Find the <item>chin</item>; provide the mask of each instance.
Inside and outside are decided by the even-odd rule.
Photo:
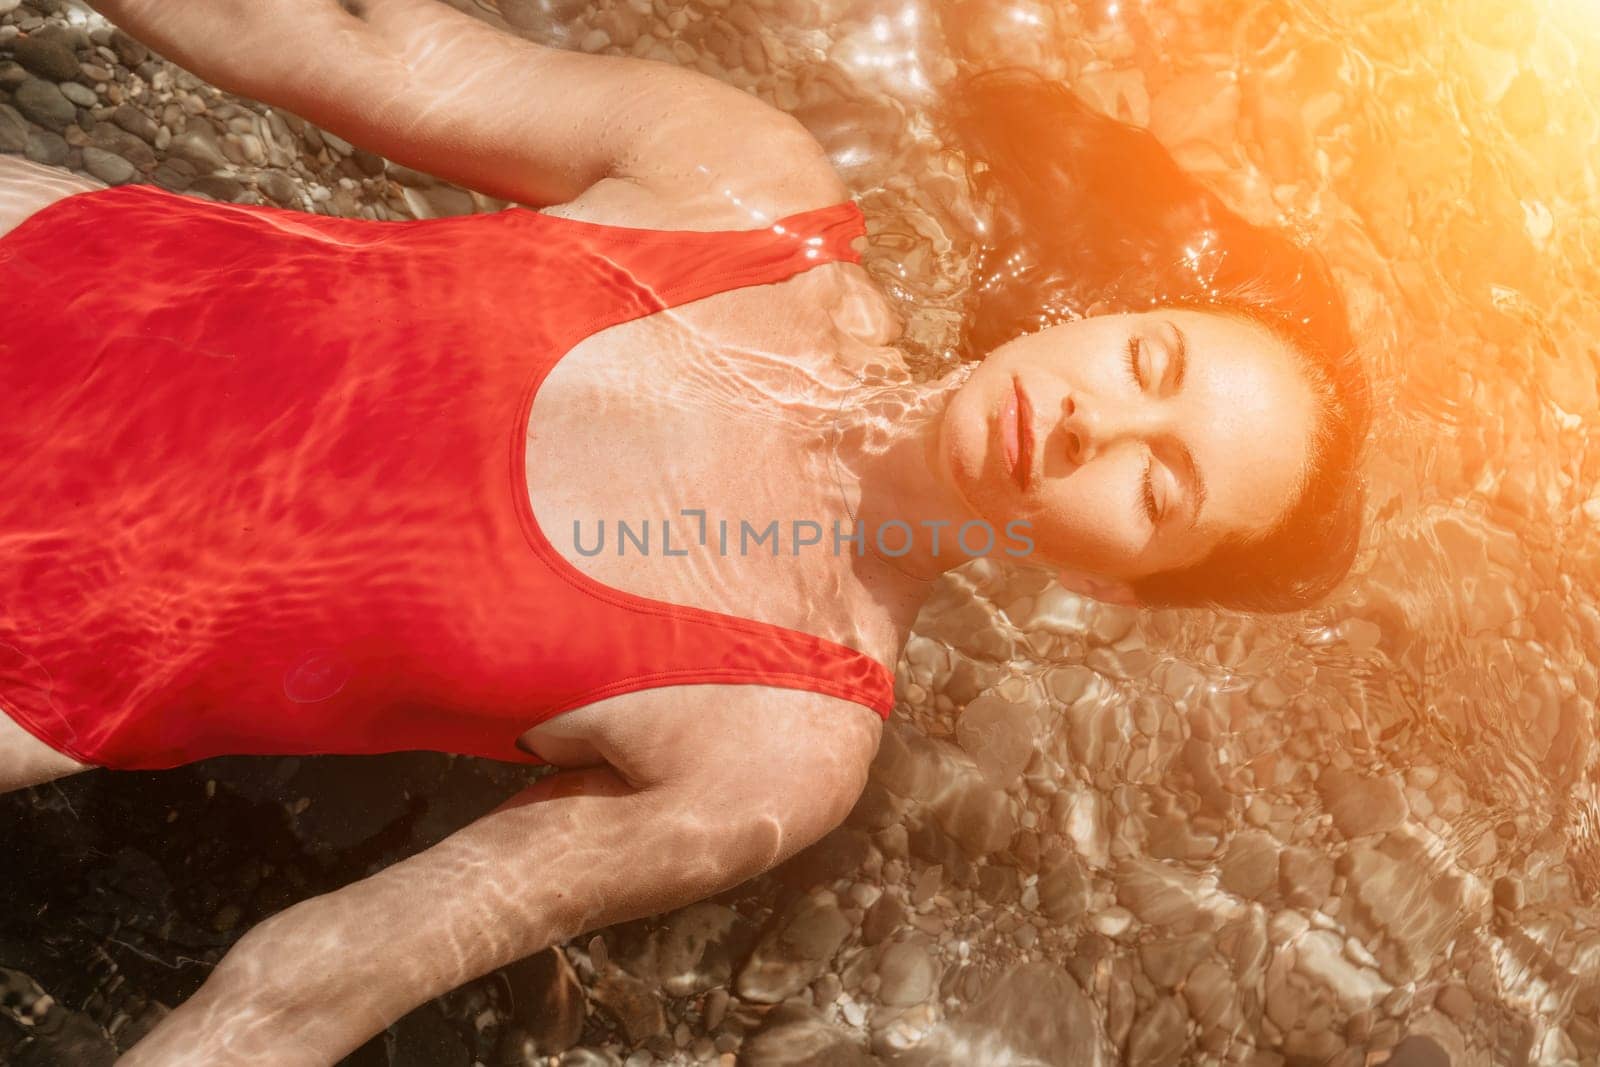
[[[973,469],[966,435],[960,429],[961,396],[957,394],[946,409],[940,422],[934,462],[938,466],[934,473],[942,480],[949,483],[967,505],[971,506],[969,488],[973,482]]]
[[[970,428],[975,420],[967,420],[961,425],[968,430],[947,426],[940,444],[941,474],[955,490],[971,517],[992,520],[994,489],[990,483],[994,474],[984,466],[990,459],[986,433],[971,433]]]

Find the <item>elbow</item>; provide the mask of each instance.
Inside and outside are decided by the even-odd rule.
[[[683,898],[672,907],[721,892],[777,866],[823,837],[845,820],[865,787],[882,723],[870,709],[853,705],[785,718],[779,731],[768,718],[758,725],[733,722],[712,741],[695,745],[675,775],[641,792],[639,802],[655,814],[647,821],[666,836],[650,850],[655,865]],[[632,842],[636,849],[642,844],[636,833]]]
[[[864,764],[857,774],[810,781],[793,781],[775,789],[769,784],[763,801],[752,803],[737,830],[734,868],[729,871],[730,885],[746,880],[777,866],[811,845],[844,822],[866,784],[866,768]]]
[[[743,882],[775,867],[796,850],[790,846],[797,836],[794,828],[773,815],[764,815],[746,821],[735,834],[733,847],[728,850],[730,862],[724,876],[725,888]]]

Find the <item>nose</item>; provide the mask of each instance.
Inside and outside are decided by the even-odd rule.
[[[1168,429],[1167,422],[1169,416],[1150,405],[1119,403],[1109,406],[1091,397],[1088,403],[1081,403],[1072,394],[1065,394],[1062,401],[1060,425],[1065,456],[1074,467],[1081,466],[1122,441],[1147,439]]]
[[[1068,460],[1074,467],[1082,465],[1090,456],[1092,447],[1098,436],[1095,432],[1094,419],[1078,405],[1070,393],[1063,398],[1062,411],[1062,420],[1064,447]]]

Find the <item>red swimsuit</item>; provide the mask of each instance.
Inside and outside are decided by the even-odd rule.
[[[891,711],[893,676],[866,654],[798,631],[627,594],[589,579],[560,556],[537,527],[526,496],[524,433],[536,388],[567,350],[597,330],[729,289],[780,281],[823,261],[860,261],[848,244],[864,227],[853,202],[791,216],[764,230],[707,233],[630,229],[567,220],[522,209],[417,222],[350,221],[267,207],[216,204],[144,186],[123,186],[58,200],[0,239],[0,289],[7,305],[0,357],[0,707],[46,744],[79,760],[115,768],[165,768],[221,754],[366,753],[424,748],[536,764],[514,741],[535,723],[605,697],[671,684],[746,683],[816,691]]]

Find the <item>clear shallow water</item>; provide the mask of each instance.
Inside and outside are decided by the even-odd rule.
[[[1075,862],[1085,907],[1076,922],[1046,922],[1031,952],[979,921],[997,957],[1100,960],[1087,985],[1112,1046],[1144,1034],[1136,1061],[1156,1062],[1151,1035],[1182,1034],[1183,1056],[1247,1060],[1252,1050],[1319,1059],[1394,1046],[1404,1033],[1427,1033],[1461,1062],[1588,1062],[1600,1056],[1600,912],[1596,911],[1596,537],[1596,258],[1600,240],[1595,164],[1600,133],[1600,12],[1580,3],[1386,3],[1073,4],[753,4],[760,32],[785,44],[788,62],[752,79],[758,92],[809,121],[861,198],[874,230],[868,268],[903,305],[910,344],[933,372],[953,340],[984,207],[973,202],[957,160],[928,139],[923,106],[956,65],[1034,64],[1108,110],[1145,126],[1249,218],[1290,226],[1330,257],[1347,292],[1382,401],[1371,462],[1373,532],[1348,592],[1307,617],[1266,621],[1177,612],[1132,615],[1039,590],[1035,579],[970,567],[928,611],[901,678],[917,728],[1001,775],[1027,766],[1026,786],[1006,789],[1016,834],[990,858],[1048,878]],[[1147,967],[1150,946],[1203,929],[1265,923],[1269,950],[1258,960],[1215,949],[1176,981]],[[1154,908],[1141,881],[1158,869],[1182,881],[1187,906]],[[1227,1013],[1183,990],[1201,974],[1232,989]],[[846,71],[849,105],[828,102]],[[941,803],[910,786],[912,807]],[[976,707],[985,726],[962,729]]]
[[[943,584],[901,666],[902,708],[853,822],[780,882],[810,902],[799,918],[774,881],[737,901],[746,915],[848,927],[814,978],[769,937],[723,979],[748,1008],[808,990],[823,1024],[919,1062],[1361,1063],[1424,1035],[1459,1064],[1584,1063],[1600,1061],[1600,852],[1596,814],[1597,457],[1596,268],[1600,251],[1600,13],[1580,0],[1159,4],[896,4],[837,1],[582,4],[460,3],[546,41],[697,65],[798,114],[827,145],[870,219],[869,270],[902,305],[909,348],[929,375],[947,367],[986,209],[973,200],[960,158],[931,141],[924,108],[958,65],[1037,64],[1110,112],[1148,126],[1248,218],[1292,225],[1331,259],[1348,294],[1382,400],[1370,466],[1372,535],[1348,591],[1306,617],[1263,620],[1180,612],[1136,614],[1075,600],[1027,576],[975,565]],[[319,145],[285,129],[259,164],[242,156],[218,171],[271,196],[273,167],[292,174],[317,210],[382,217],[494,206],[438,186],[339,186],[337,144],[299,170],[272,149]],[[619,959],[678,997],[683,991],[628,951],[639,931],[606,931]],[[728,1033],[697,997],[668,1003],[710,1034]],[[206,96],[212,115],[249,125],[240,107]],[[585,982],[606,967],[575,945]],[[613,1049],[647,1048],[646,1038],[619,1034]]]

